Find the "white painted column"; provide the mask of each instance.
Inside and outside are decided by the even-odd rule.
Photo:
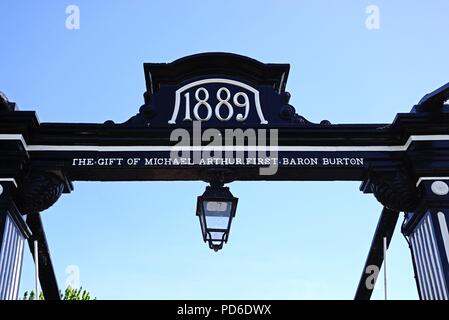
[[[423,199],[421,204],[408,221],[405,227],[407,235],[409,240],[415,267],[415,275],[421,299],[426,300],[449,300],[449,193],[449,180],[439,180],[436,178],[432,180],[421,179],[419,186],[423,194]]]
[[[20,214],[18,218],[16,212],[11,212],[12,204],[11,193],[16,187],[14,179],[0,178],[0,300],[12,300],[17,299],[19,291],[20,279],[22,267],[24,246],[25,238],[15,220],[12,214],[16,214],[15,218],[21,219]]]

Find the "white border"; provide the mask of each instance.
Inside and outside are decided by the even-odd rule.
[[[437,213],[439,223],[442,236],[445,250],[446,256],[449,260],[449,233],[445,216],[445,214],[441,211]]]
[[[24,148],[28,147],[23,137],[23,135],[19,134],[0,134],[0,140],[20,140]]]
[[[0,134],[0,140],[20,140],[26,150],[31,152],[36,151],[88,151],[101,152],[150,151],[208,151],[212,150],[223,151],[280,151],[293,152],[297,151],[324,152],[344,152],[352,151],[367,152],[371,151],[390,152],[395,152],[406,151],[413,141],[436,141],[449,140],[449,135],[414,135],[410,136],[404,145],[390,146],[175,146],[106,146],[84,145],[28,145],[21,134]]]
[[[418,187],[422,181],[427,180],[449,180],[449,177],[420,177],[417,182],[416,185]]]
[[[13,182],[13,183],[17,189],[18,186],[16,180],[13,178],[0,178],[0,182]]]

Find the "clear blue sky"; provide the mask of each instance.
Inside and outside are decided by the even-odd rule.
[[[169,62],[189,54],[208,51],[228,51],[250,56],[264,62],[291,63],[288,89],[292,95],[291,102],[302,115],[314,122],[327,119],[334,123],[391,123],[396,113],[407,112],[425,94],[449,81],[448,2],[444,0],[422,1],[205,1],[4,1],[0,3],[1,74],[0,89],[23,110],[36,110],[41,122],[102,122],[108,119],[124,121],[136,113],[143,100],[144,85],[143,62]],[[196,196],[203,192],[205,184],[201,182],[77,183],[73,194],[62,196],[59,202],[42,215],[59,284],[63,287],[67,277],[65,270],[68,265],[76,265],[80,268],[81,284],[100,299],[315,299],[352,299],[357,285],[381,208],[372,195],[364,195],[358,191],[359,182],[231,183],[231,191],[240,199],[229,242],[220,253],[214,253],[202,242],[198,220],[195,216]],[[397,227],[389,253],[389,294],[392,299],[417,299],[408,247]],[[80,30],[65,29],[66,8],[70,3],[80,7]],[[373,4],[380,8],[380,30],[369,30],[365,27],[366,7]],[[33,288],[33,268],[30,256],[26,251],[21,288],[21,292]],[[383,298],[381,280],[375,291],[374,298]]]

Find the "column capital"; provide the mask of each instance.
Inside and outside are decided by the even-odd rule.
[[[4,211],[6,211],[10,204],[12,197],[13,191],[16,189],[17,185],[15,179],[10,177],[0,177],[0,213]]]
[[[403,212],[407,212],[415,210],[421,199],[421,193],[414,183],[413,177],[411,173],[401,168],[393,168],[388,171],[375,171],[371,172],[369,178],[362,184],[361,188],[365,193],[372,192],[378,201],[385,207],[394,211]]]
[[[437,208],[449,208],[449,177],[441,178],[426,178],[428,177],[418,179],[417,185],[420,190],[422,194],[422,200],[419,208],[425,207],[426,209]]]

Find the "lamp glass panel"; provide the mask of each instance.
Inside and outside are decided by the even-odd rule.
[[[204,201],[204,212],[206,223],[208,229],[214,229],[227,230],[231,213],[232,206],[232,202]]]
[[[224,238],[225,231],[221,232],[217,231],[212,231],[214,232],[209,232],[210,238],[209,240],[221,242]]]
[[[204,234],[206,231],[205,220],[204,216],[199,216],[200,224],[202,233]]]

